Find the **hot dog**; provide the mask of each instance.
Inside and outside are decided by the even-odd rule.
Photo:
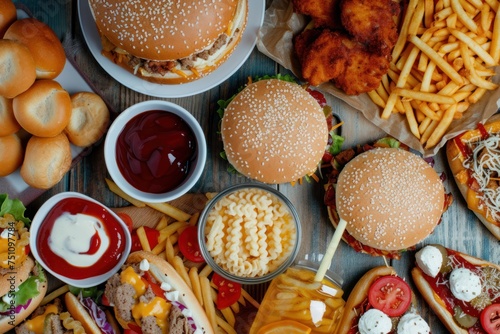
[[[111,277],[106,284],[104,298],[108,300],[109,305],[113,307],[116,318],[123,328],[132,330],[137,333],[169,333],[173,327],[180,328],[187,333],[213,333],[212,327],[204,310],[193,293],[171,265],[159,257],[145,251],[138,251],[131,254],[120,272]]]
[[[446,152],[449,165],[456,181],[458,187],[465,199],[469,208],[474,212],[479,219],[496,238],[500,240],[500,206],[496,200],[500,194],[500,190],[498,178],[500,177],[500,164],[498,163],[500,156],[498,149],[500,141],[500,114],[495,114],[483,124],[479,123],[476,128],[465,132],[448,141],[446,147]]]
[[[500,266],[470,255],[438,245],[428,245],[417,252],[416,259],[417,264],[412,270],[412,277],[418,289],[431,308],[451,333],[497,333],[500,323]]]
[[[376,333],[402,333],[407,326],[417,326],[420,333],[429,333],[430,330],[428,325],[411,307],[414,295],[409,285],[403,279],[398,276],[393,268],[388,266],[380,266],[372,269],[362,276],[350,294],[347,300],[337,334],[372,333],[367,330],[372,330],[376,329]]]

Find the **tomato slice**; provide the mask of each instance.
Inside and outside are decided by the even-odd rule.
[[[323,107],[327,104],[326,98],[325,98],[324,94],[316,90],[313,90],[309,88],[307,88],[306,91],[313,97],[314,97],[320,106]]]
[[[375,308],[383,312],[391,317],[398,317],[405,313],[411,303],[412,296],[411,289],[405,281],[399,277],[395,276],[382,276],[375,280],[369,289],[368,296],[369,303]]]
[[[212,278],[212,282],[217,286],[218,290],[217,296],[216,305],[218,309],[223,309],[228,307],[237,302],[240,297],[241,293],[241,286],[239,283],[228,280],[224,278],[218,274],[214,272]]]
[[[145,283],[152,288],[153,293],[157,296],[162,298],[165,299],[165,291],[162,290],[160,285],[156,283],[154,283],[154,281],[151,275],[148,271],[145,271],[143,274],[142,278]]]
[[[198,243],[197,230],[197,226],[187,226],[182,232],[179,236],[178,241],[180,251],[187,260],[198,263],[203,263],[205,261],[201,253],[200,247]]]
[[[148,241],[151,248],[152,249],[158,244],[158,240],[160,233],[159,231],[155,229],[150,227],[144,226],[144,230],[145,230]],[[142,247],[138,236],[136,232],[136,230],[133,230],[131,235],[132,241],[131,252],[142,250]]]
[[[118,212],[117,214],[124,222],[126,224],[129,231],[130,232],[134,231],[133,230],[133,221],[131,217],[127,214],[123,212]]]
[[[140,332],[137,332],[131,329],[125,329],[124,332],[124,334],[140,334]]]
[[[480,319],[481,324],[484,330],[489,334],[496,334],[500,333],[500,304],[496,303],[488,306],[481,312]]]

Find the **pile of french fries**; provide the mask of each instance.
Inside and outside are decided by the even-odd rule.
[[[394,113],[404,114],[412,133],[427,150],[438,144],[454,119],[462,117],[472,103],[476,103],[487,91],[496,89],[498,85],[492,82],[491,78],[495,73],[493,67],[498,65],[500,57],[500,3],[495,0],[410,0],[404,15],[398,40],[392,52],[392,59],[388,73],[384,76],[378,89],[368,93],[373,102],[383,108],[381,119],[387,119]]]
[[[206,264],[195,264],[184,260],[177,244],[178,237],[183,230],[189,226],[193,226],[197,224],[200,212],[190,214],[168,203],[146,203],[130,197],[121,190],[113,181],[106,179],[107,184],[110,190],[136,207],[143,207],[148,206],[159,211],[164,214],[159,220],[155,227],[160,232],[157,245],[151,248],[143,226],[139,226],[136,230],[142,249],[164,258],[167,262],[173,266],[186,283],[192,290],[200,303],[204,308],[207,315],[216,333],[223,333],[236,334],[235,326],[236,320],[236,314],[240,313],[240,308],[247,306],[247,302],[257,309],[261,305],[242,287],[242,293],[238,301],[229,307],[220,310],[216,309],[217,291],[217,286],[211,282],[209,278],[213,268]],[[214,193],[206,193],[207,199],[209,199],[215,195]]]

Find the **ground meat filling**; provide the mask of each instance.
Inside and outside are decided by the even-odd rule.
[[[173,306],[170,311],[169,318],[169,334],[182,334],[187,333],[191,334],[195,332],[194,331],[193,329],[189,324],[187,318],[182,314],[181,310],[177,307]]]
[[[128,322],[133,321],[132,312],[131,313],[132,308],[135,303],[134,294],[135,296],[135,290],[133,286],[127,283],[121,285],[119,274],[114,274],[108,281],[105,288],[105,294],[111,304],[115,307],[116,311],[121,318]]]
[[[73,333],[73,330],[69,331],[65,329],[62,325],[59,314],[49,314],[45,317],[44,326],[44,333],[62,334],[66,334]],[[23,323],[15,328],[16,334],[34,334],[27,327],[25,323]],[[47,306],[41,306],[36,308],[34,312],[30,315],[30,320],[40,315],[44,314]],[[57,298],[53,302],[52,304],[56,305],[57,309],[59,313],[62,311],[62,304],[61,300]]]
[[[183,70],[188,70],[194,66],[194,64],[198,58],[206,60],[215,53],[230,42],[229,36],[225,34],[221,34],[217,40],[214,43],[210,49],[203,51],[191,56],[175,61],[171,60],[165,61],[145,60],[128,54],[128,65],[135,71],[140,67],[144,68],[148,72],[161,75],[163,76],[174,69],[177,64],[179,64]],[[116,53],[114,50],[112,53]]]

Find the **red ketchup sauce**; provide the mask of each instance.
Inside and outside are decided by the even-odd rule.
[[[125,233],[121,224],[107,209],[100,205],[83,199],[74,197],[61,200],[49,212],[41,225],[36,238],[38,250],[41,258],[47,266],[57,273],[73,279],[82,279],[103,274],[112,269],[122,257],[125,247]],[[109,239],[109,246],[104,250],[100,250],[104,241],[96,231],[88,242],[88,250],[74,255],[81,256],[89,256],[94,255],[100,251],[103,252],[96,262],[91,265],[80,265],[72,264],[65,259],[54,252],[51,246],[51,234],[53,231],[56,220],[66,214],[72,215],[83,214],[89,216],[98,220],[102,229],[105,233],[105,239]],[[54,231],[56,235],[58,231]]]
[[[188,173],[191,162],[195,158],[196,148],[196,139],[188,124],[180,117],[173,113],[157,110],[152,110],[138,115],[130,120],[119,135],[116,148],[117,163],[120,171],[126,180],[134,187],[142,191],[152,193],[163,193],[173,189],[183,182]]]

